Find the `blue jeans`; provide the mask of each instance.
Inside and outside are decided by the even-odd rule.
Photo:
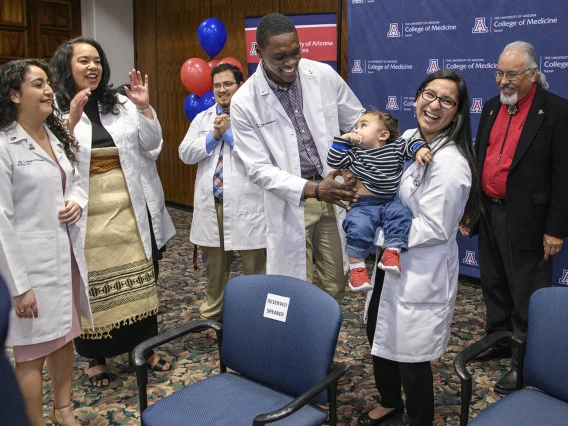
[[[397,248],[403,251],[408,250],[408,236],[412,219],[412,214],[408,208],[393,199],[373,196],[360,196],[357,203],[352,203],[343,224],[343,228],[346,234],[347,245],[345,250],[347,255],[356,258],[366,258],[374,244],[376,229],[382,225],[385,239],[384,248]]]

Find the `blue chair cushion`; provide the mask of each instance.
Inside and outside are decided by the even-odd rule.
[[[568,288],[564,287],[543,288],[538,290],[532,295],[529,305],[529,315],[527,345],[524,368],[523,372],[527,383],[557,398],[568,401],[568,358],[566,354],[568,347],[568,309],[566,309],[568,302]]]
[[[254,417],[281,408],[293,400],[291,396],[233,373],[225,373],[215,375],[184,388],[164,398],[150,406],[143,412],[142,418],[146,426],[171,426],[184,425],[225,426],[252,425]],[[283,420],[270,424],[295,426],[304,425],[320,425],[327,420],[327,411],[313,405],[307,405],[295,413]]]
[[[567,403],[536,390],[530,389],[524,389],[515,392],[501,399],[484,410],[470,422],[467,424],[473,426],[515,426],[530,425],[539,426],[543,425],[550,426],[564,426],[568,424],[568,405]]]

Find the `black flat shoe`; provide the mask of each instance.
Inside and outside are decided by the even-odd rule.
[[[390,412],[377,419],[374,419],[369,416],[369,413],[364,413],[358,418],[357,425],[362,426],[378,426],[383,422],[389,419],[396,417],[404,412],[404,402],[401,400],[399,404]]]
[[[512,369],[504,375],[495,385],[494,388],[495,392],[504,395],[509,394],[517,390],[517,380],[518,374],[516,370]]]

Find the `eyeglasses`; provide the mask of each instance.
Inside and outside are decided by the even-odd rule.
[[[535,68],[533,67],[521,72],[512,72],[514,71],[503,72],[498,70],[494,72],[494,73],[496,80],[502,80],[504,76],[510,81],[515,81],[519,75],[526,73],[527,71],[531,71]]]
[[[226,89],[228,89],[234,85],[235,84],[237,84],[237,82],[231,82],[227,81],[222,83],[217,83],[213,84],[213,88],[216,90],[220,90],[221,88],[222,87]]]
[[[448,110],[452,109],[458,105],[458,103],[449,97],[439,97],[435,92],[431,90],[423,89],[421,93],[422,98],[427,102],[431,103],[438,99],[441,108]]]

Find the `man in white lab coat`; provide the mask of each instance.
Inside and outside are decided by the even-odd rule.
[[[254,184],[247,178],[242,162],[232,155],[235,138],[232,132],[232,97],[243,83],[243,75],[236,66],[229,64],[220,64],[212,70],[213,89],[216,102],[213,106],[197,115],[191,123],[189,130],[179,147],[179,155],[184,164],[198,164],[195,184],[194,207],[190,238],[191,242],[202,247],[207,275],[207,285],[205,298],[200,308],[201,316],[210,319],[220,319],[222,315],[223,293],[228,280],[234,250],[239,250],[245,274],[264,274],[266,269],[266,225],[264,217],[263,192],[261,188]]]
[[[356,201],[354,188],[334,180],[337,173],[327,166],[327,152],[334,136],[338,136],[341,130],[349,132],[364,109],[348,86],[332,68],[325,64],[301,58],[301,50],[296,29],[288,18],[280,14],[271,14],[263,17],[258,24],[256,51],[261,61],[256,71],[234,96],[231,107],[232,126],[235,137],[235,155],[241,158],[252,181],[264,189],[264,202],[267,224],[267,273],[287,275],[313,282],[314,268],[317,275],[318,285],[339,301],[342,297],[346,281],[347,264],[343,251],[345,239],[341,226],[347,206],[341,201]]]

